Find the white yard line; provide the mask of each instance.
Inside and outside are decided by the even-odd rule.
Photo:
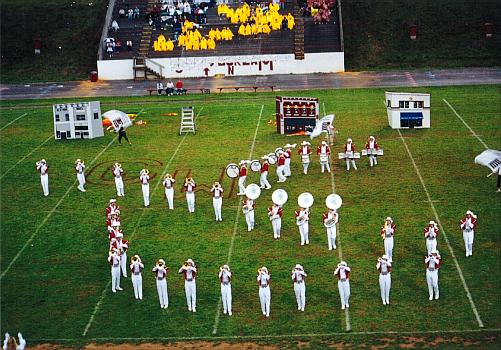
[[[146,341],[182,341],[205,340],[209,341],[232,340],[274,339],[307,338],[318,338],[339,336],[342,337],[365,336],[370,335],[392,336],[405,335],[423,335],[446,334],[481,333],[500,332],[501,328],[492,328],[484,329],[465,329],[418,331],[377,331],[355,332],[310,333],[285,334],[281,335],[255,335],[235,336],[179,337],[110,337],[88,338],[84,340],[91,341],[119,342]],[[41,342],[75,342],[82,341],[82,338],[42,338],[38,339],[32,339],[32,342],[40,343]]]
[[[54,135],[50,135],[50,136],[35,148],[30,152],[22,158],[15,164],[1,175],[0,174],[0,179],[1,179],[5,176],[13,169],[22,162],[28,157],[32,154],[37,150],[51,139],[54,138]]]
[[[238,223],[241,211],[242,206],[242,202],[239,198],[239,203],[236,214],[234,224],[233,231],[227,258],[226,264],[229,265],[230,263],[234,247],[234,244],[238,227]],[[252,159],[253,154],[258,131],[264,107],[262,104],[259,116],[255,130],[253,139],[249,154],[248,159]],[[216,314],[215,316],[213,329],[212,334],[216,334],[218,329],[219,323],[222,304],[222,300],[223,299],[219,298]]]
[[[90,318],[81,336],[86,336],[90,328],[94,321],[95,316],[100,309],[102,303],[111,284],[111,280],[109,280],[103,290],[99,299],[94,308]],[[153,197],[153,194],[158,188],[163,181],[164,177],[177,154],[185,140],[188,134],[189,133],[185,133],[172,155],[168,161],[164,169],[155,186],[151,192],[149,197]],[[147,210],[142,210],[139,218],[135,226],[133,231],[130,236],[130,239],[133,239],[139,227],[143,217]],[[195,122],[198,117],[202,111],[204,107],[201,107],[195,117]]]
[[[404,145],[409,156],[411,160],[427,198],[428,203],[429,203],[435,217],[435,219],[439,226],[453,260],[469,302],[472,310],[475,316],[478,323],[479,327],[483,328],[484,326],[474,302],[466,282],[462,271],[448,238],[446,233],[440,221],[437,211],[433,202],[430,194],[421,175],[420,171],[408,146],[405,140],[402,136],[400,129],[397,129],[401,140]]]
[[[443,99],[443,100],[449,107],[454,113],[462,122],[469,130],[473,136],[477,138],[479,142],[483,145],[485,149],[489,149],[488,145],[483,141],[480,137],[465,121],[457,112],[447,100]]]
[[[22,118],[28,114],[26,113],[23,114],[10,122],[4,126],[0,128],[0,131],[4,130],[6,128],[12,124],[16,121]]]

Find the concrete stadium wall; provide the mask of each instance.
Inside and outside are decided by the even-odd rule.
[[[269,55],[226,56],[222,57],[215,56],[209,57],[156,58],[148,60],[163,65],[163,77],[173,79],[180,78],[203,77],[219,75],[231,76],[287,74],[321,73],[344,72],[344,52],[333,52],[331,53],[305,53],[305,60],[294,60],[294,54]],[[126,60],[103,60],[97,62],[99,78],[101,80],[116,80],[133,79],[133,59]],[[154,64],[148,64],[149,68],[158,71],[158,66]]]

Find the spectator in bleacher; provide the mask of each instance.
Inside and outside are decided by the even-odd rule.
[[[111,26],[112,30],[116,32],[117,31],[119,30],[119,26],[116,20],[113,20]]]
[[[126,43],[127,51],[132,51],[132,47],[133,45],[131,40],[127,40]]]
[[[186,89],[183,88],[183,81],[180,79],[176,82],[175,87],[175,93],[179,95],[180,94],[184,94],[186,93]]]
[[[168,96],[172,96],[174,93],[174,85],[172,81],[170,80],[169,80],[166,85],[166,93]]]
[[[116,52],[121,52],[122,45],[120,40],[116,40],[114,50]]]
[[[107,44],[106,49],[106,51],[110,58],[113,57],[113,50],[114,50],[112,45],[111,44]]]
[[[129,8],[127,12],[127,16],[129,20],[132,20],[133,18],[133,9],[131,8]]]
[[[124,8],[120,8],[118,12],[119,16],[119,18],[125,18],[125,14],[126,12]]]
[[[157,81],[157,87],[158,95],[162,95],[161,94],[163,90],[164,89],[163,84],[160,80],[158,83]]]
[[[133,11],[133,18],[135,19],[139,19],[140,15],[140,9],[136,6]]]
[[[188,18],[189,18],[191,14],[191,7],[187,0],[185,0],[184,4],[183,5],[183,12],[187,19]]]

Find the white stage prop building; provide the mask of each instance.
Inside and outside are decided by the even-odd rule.
[[[386,105],[389,125],[394,129],[405,128],[430,128],[430,94],[424,93],[391,92],[390,92],[386,92]]]
[[[500,165],[501,165],[501,151],[489,149],[482,152],[482,153],[475,157],[474,161],[476,165],[477,164],[482,165],[487,167],[492,171]]]
[[[54,135],[56,140],[67,139],[90,139],[104,136],[102,121],[101,110],[99,101],[94,101],[90,102],[86,102],[62,104],[54,104],[53,107],[54,129]]]

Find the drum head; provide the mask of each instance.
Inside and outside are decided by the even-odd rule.
[[[250,167],[252,171],[257,172],[259,172],[261,169],[261,162],[260,164],[259,160],[253,160],[251,163]]]
[[[230,178],[237,178],[239,175],[239,168],[236,163],[231,163],[226,166],[226,175]]]
[[[270,153],[268,156],[269,160],[269,164],[273,165],[276,164],[277,160],[277,156],[273,153]]]

